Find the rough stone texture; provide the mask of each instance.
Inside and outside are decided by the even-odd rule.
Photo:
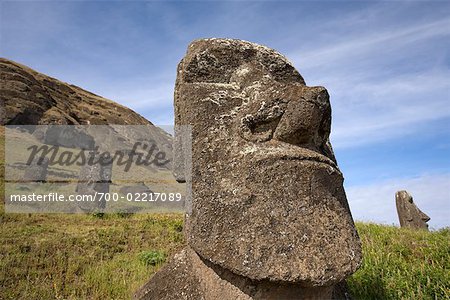
[[[397,192],[395,196],[396,200],[396,205],[400,223],[401,227],[406,227],[418,229],[424,229],[428,230],[428,225],[427,223],[430,219],[430,217],[424,213],[417,207],[413,201],[413,198],[407,191],[403,190]]]
[[[87,149],[93,149],[95,145],[95,141],[93,137],[86,133],[78,129],[77,126],[57,126],[50,125],[47,129],[43,138],[42,142],[48,145],[52,145],[57,146],[70,148]]]
[[[46,157],[41,158],[40,156],[36,156],[31,162],[29,166],[28,165],[26,169],[23,177],[23,181],[32,182],[45,182],[47,177],[49,161],[50,160]]]
[[[150,122],[132,110],[114,102],[70,84],[65,83],[35,71],[23,65],[4,58],[0,58],[0,79],[1,125],[35,125],[46,124],[78,125],[91,124],[95,125],[118,124],[148,125]]]
[[[340,282],[359,267],[361,259],[360,242],[349,209],[343,187],[343,177],[337,166],[329,140],[331,121],[331,110],[328,93],[324,87],[307,87],[302,77],[282,55],[271,49],[248,42],[220,39],[207,39],[193,42],[179,65],[175,91],[175,125],[192,125],[192,210],[186,217],[186,230],[188,243],[200,256],[239,275],[255,280],[269,280],[299,283],[305,286],[324,286]]]
[[[277,282],[272,282],[268,280],[256,281],[235,274],[203,259],[194,251],[188,247],[177,254],[173,258],[170,262],[154,275],[155,276],[134,295],[134,299],[177,300],[196,300],[200,299],[207,300],[228,299],[239,300],[262,299],[270,300],[273,299],[315,299],[319,300],[331,298],[333,287],[306,288],[300,285]]]

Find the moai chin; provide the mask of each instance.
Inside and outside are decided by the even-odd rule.
[[[284,295],[291,300],[295,294],[297,299],[328,299],[333,286],[357,270],[362,258],[360,241],[355,228],[343,187],[343,177],[337,165],[329,139],[331,120],[331,110],[328,93],[324,87],[308,87],[300,74],[284,56],[269,48],[245,41],[225,39],[201,39],[193,42],[179,65],[175,90],[175,126],[191,125],[192,131],[192,169],[183,169],[187,164],[175,161],[177,181],[187,181],[191,186],[192,202],[187,211],[185,221],[185,233],[189,248],[183,253],[142,289],[139,298],[154,289],[158,289],[156,281],[169,276],[171,269],[180,269],[180,261],[190,261],[184,265],[198,265],[197,261],[205,261],[224,280],[243,291],[249,298],[233,295],[233,299],[277,299],[277,295]],[[183,138],[175,136],[175,149],[183,148]],[[201,267],[186,267],[186,270],[199,270]],[[183,159],[182,155],[175,155],[175,159]]]
[[[401,227],[406,227],[418,229],[423,229],[428,230],[428,225],[427,223],[430,219],[430,217],[420,210],[414,203],[413,198],[407,191],[404,190],[396,192],[395,196],[396,200],[396,204],[399,220]]]

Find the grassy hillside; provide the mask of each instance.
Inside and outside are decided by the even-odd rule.
[[[165,259],[183,247],[182,216],[178,214],[162,215],[107,215],[101,218],[90,215],[63,215],[59,214],[31,215],[5,214],[0,204],[0,299],[129,299],[133,292],[147,280],[162,264]],[[450,233],[448,229],[429,233],[373,224],[358,223],[357,226],[363,243],[364,259],[362,268],[349,279],[349,286],[355,299],[450,299]],[[0,179],[0,191],[3,196],[3,183]],[[3,154],[0,150],[0,163],[3,163]]]
[[[0,299],[126,299],[160,267],[160,262],[183,246],[182,215],[135,215],[127,217],[122,215],[113,215],[102,218],[79,215],[9,215],[1,214],[0,219],[0,284],[2,288]],[[349,279],[349,285],[352,293],[356,299],[450,299],[450,230],[427,233],[371,224],[357,223],[363,244],[365,257],[362,268]]]
[[[183,245],[181,215],[173,215],[155,216],[147,215],[128,217],[117,215],[100,218],[91,216],[73,215],[7,215],[2,214],[0,220],[0,299],[128,299],[133,291],[143,284],[159,266],[159,261],[151,262],[152,256],[163,257],[170,255]]]

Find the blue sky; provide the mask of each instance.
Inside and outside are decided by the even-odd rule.
[[[331,1],[265,2],[202,2],[90,1],[12,2],[5,1],[1,4],[0,55],[24,64],[63,81],[69,82],[130,107],[156,124],[173,124],[173,91],[177,65],[191,40],[204,37],[226,37],[244,39],[277,49],[291,60],[310,86],[319,85],[326,86],[330,94],[333,111],[332,141],[340,167],[346,178],[345,185],[354,219],[398,225],[394,197],[395,190],[406,189],[410,191],[419,207],[431,217],[430,225],[433,229],[450,225],[450,71],[450,3],[433,1],[353,2]]]

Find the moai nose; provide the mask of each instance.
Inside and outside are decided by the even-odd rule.
[[[300,94],[292,95],[285,111],[274,133],[273,138],[280,141],[300,146],[317,149],[322,147],[329,137],[331,122],[331,112],[328,93],[326,89],[322,87],[305,87]]]

